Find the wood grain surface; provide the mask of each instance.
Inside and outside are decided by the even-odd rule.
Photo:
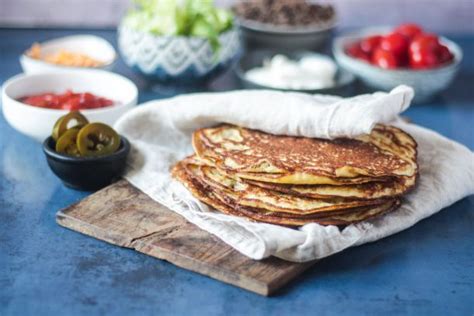
[[[68,228],[118,246],[130,248],[154,257],[168,261],[180,267],[206,275],[216,279],[262,295],[270,295],[294,278],[314,263],[292,263],[274,257],[259,261],[253,260],[241,254],[211,234],[186,221],[184,218],[156,202],[123,179],[58,212],[56,217],[58,224]]]

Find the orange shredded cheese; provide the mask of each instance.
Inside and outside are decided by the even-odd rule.
[[[36,43],[28,50],[27,55],[32,58],[45,61],[51,63],[59,65],[77,67],[96,67],[104,65],[104,63],[88,56],[84,54],[73,52],[61,49],[54,53],[49,54],[42,56],[41,45]]]

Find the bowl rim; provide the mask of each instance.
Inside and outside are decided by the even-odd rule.
[[[322,25],[295,26],[285,26],[268,23],[265,23],[248,19],[243,18],[236,16],[235,20],[237,25],[241,28],[257,32],[278,35],[296,35],[300,34],[302,35],[306,34],[310,35],[310,34],[326,32],[336,28],[339,24],[336,14],[332,19]]]
[[[330,55],[319,53],[307,50],[303,50],[284,52],[284,53],[288,58],[288,54],[306,55],[321,56],[325,58],[328,58],[333,61],[337,68],[337,73],[342,72],[348,79],[344,81],[337,80],[335,85],[328,87],[316,89],[296,89],[280,88],[268,86],[260,84],[248,79],[245,75],[245,71],[242,66],[242,62],[244,58],[254,55],[260,54],[271,55],[282,54],[282,52],[276,50],[266,49],[257,49],[247,53],[240,58],[233,69],[233,71],[236,75],[241,81],[250,83],[253,85],[262,89],[266,89],[287,92],[296,92],[318,94],[316,93],[324,92],[328,90],[337,89],[348,86],[354,83],[356,77],[350,72],[341,67]]]
[[[385,69],[368,63],[353,57],[349,55],[345,52],[344,47],[349,41],[355,41],[360,40],[364,37],[377,34],[382,34],[393,30],[394,26],[381,26],[377,27],[373,27],[363,28],[357,31],[350,32],[346,34],[338,36],[334,39],[332,46],[332,51],[336,60],[340,63],[339,59],[343,58],[361,67],[372,70],[386,73],[402,75],[419,74],[434,74],[444,70],[459,67],[460,64],[463,58],[463,52],[460,46],[453,41],[442,35],[438,35],[440,41],[448,47],[454,56],[453,61],[435,68],[427,69],[411,69],[407,68],[391,69]]]
[[[148,35],[153,37],[154,38],[158,38],[175,39],[194,40],[199,39],[205,41],[209,41],[206,37],[198,36],[175,35],[160,35],[154,34],[148,31],[139,30],[127,25],[122,21],[119,25],[117,29],[118,29],[117,36],[121,37],[121,30],[124,29],[130,30],[134,32],[145,34],[149,34]],[[234,25],[229,29],[223,32],[219,33],[218,39],[219,38],[220,39],[225,35],[233,33],[237,33],[239,31],[238,27],[234,22]]]
[[[82,75],[86,72],[93,72],[95,73],[111,75],[126,81],[133,90],[133,96],[125,102],[120,102],[111,106],[95,109],[81,109],[80,112],[87,114],[98,114],[108,112],[132,105],[132,106],[136,104],[138,99],[138,89],[134,82],[126,77],[109,71],[98,69],[82,69],[69,72],[60,72],[38,73],[31,74],[21,73],[14,76],[5,81],[2,86],[2,100],[6,98],[17,107],[26,108],[30,110],[45,113],[67,113],[71,110],[63,109],[42,108],[30,105],[21,102],[7,94],[7,90],[10,85],[25,79],[33,77],[50,76],[65,76],[63,75],[72,76],[78,74]]]
[[[43,142],[43,151],[48,158],[54,159],[58,161],[71,163],[76,164],[96,162],[107,162],[113,160],[117,160],[127,156],[130,151],[131,146],[129,141],[124,135],[120,135],[120,145],[116,152],[108,155],[103,156],[91,157],[76,157],[58,153],[49,145],[54,141],[52,136],[48,136]]]
[[[107,68],[115,63],[118,59],[118,55],[115,49],[111,43],[105,39],[99,36],[88,34],[75,34],[77,35],[72,35],[49,39],[38,43],[41,45],[45,45],[50,44],[55,42],[59,42],[68,39],[75,39],[79,41],[83,38],[87,37],[96,39],[105,43],[110,49],[113,54],[113,58],[109,61],[99,66],[93,67],[86,67],[72,66],[57,64],[38,59],[33,58],[27,55],[27,53],[30,48],[26,49],[20,56],[20,61],[23,59],[39,64],[49,67],[52,67],[62,69],[79,70],[83,69],[96,70]]]

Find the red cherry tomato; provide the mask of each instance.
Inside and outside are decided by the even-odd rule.
[[[415,37],[410,44],[409,48],[409,52],[412,53],[420,51],[432,51],[432,52],[436,51],[439,47],[439,42],[438,38],[435,34],[425,33],[426,34],[421,34]]]
[[[422,34],[415,37],[411,43],[409,49],[409,62],[411,67],[415,69],[421,69],[432,68],[437,66],[441,63],[443,63],[443,58],[450,59],[446,52],[441,53],[442,49],[437,36],[433,34]],[[443,54],[443,57],[440,55]]]
[[[442,63],[446,63],[452,61],[454,57],[452,53],[450,52],[449,48],[444,45],[440,45],[439,50],[439,62]]]
[[[397,59],[397,63],[401,65],[405,64],[407,59],[409,43],[407,37],[398,33],[390,33],[382,38],[380,45],[381,48],[392,53],[395,57]]]
[[[454,57],[449,48],[441,44],[437,35],[429,33],[424,33],[423,29],[418,25],[413,23],[406,23],[398,26],[390,33],[384,36],[376,35],[369,36],[363,39],[359,42],[353,43],[345,48],[345,52],[352,57],[367,61],[382,68],[389,69],[408,66],[415,69],[424,69],[436,67],[442,64],[452,61]]]
[[[375,65],[385,69],[392,69],[397,68],[398,64],[397,63],[397,59],[394,53],[392,52],[379,47],[374,52],[372,58],[372,63]]]
[[[360,43],[360,47],[362,50],[364,52],[369,55],[371,55],[379,45],[381,41],[382,37],[383,36],[377,35],[373,35],[375,36],[370,36],[363,39]]]
[[[350,45],[346,48],[346,53],[350,56],[355,58],[364,60],[368,62],[370,62],[370,56],[363,51],[360,46],[360,43],[357,42]]]
[[[418,25],[413,23],[406,23],[400,25],[396,28],[395,28],[394,32],[405,36],[410,39],[412,39],[423,32],[422,28]]]
[[[430,51],[420,51],[418,52],[410,53],[409,60],[411,68],[416,69],[423,69],[432,68],[436,67],[439,63],[439,59],[438,55],[434,52]]]

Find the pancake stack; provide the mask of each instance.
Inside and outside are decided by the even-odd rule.
[[[389,212],[399,206],[402,196],[415,186],[418,172],[416,143],[412,137],[398,128],[378,124],[370,134],[351,139],[341,138],[332,140],[274,135],[255,130],[224,124],[216,127],[199,129],[193,133],[193,145],[195,154],[177,163],[172,170],[173,177],[182,182],[195,197],[223,213],[239,216],[255,221],[288,226],[299,226],[309,223],[318,223],[324,225],[347,225],[358,222]]]

